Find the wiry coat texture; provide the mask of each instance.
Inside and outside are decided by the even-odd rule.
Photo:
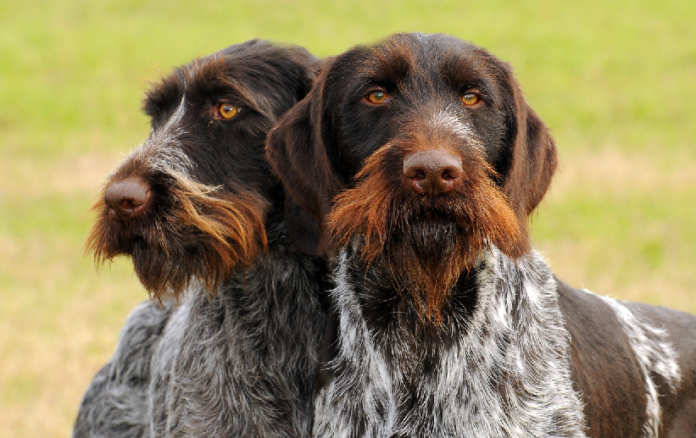
[[[338,353],[328,367],[334,377],[319,394],[314,436],[410,437],[415,436],[457,437],[584,437],[582,405],[570,378],[569,340],[557,302],[555,279],[536,252],[514,262],[493,248],[482,253],[474,272],[457,286],[459,295],[476,294],[474,309],[457,308],[446,318],[442,329],[410,326],[406,318],[394,316],[388,330],[383,331],[370,320],[369,309],[381,274],[377,269],[366,273],[359,257],[347,249],[340,258],[336,289],[332,292],[338,315]]]
[[[319,350],[325,313],[321,299],[327,286],[325,282],[326,267],[320,259],[297,252],[288,241],[282,223],[269,228],[269,253],[259,257],[251,268],[237,274],[220,288],[215,296],[207,295],[204,289],[192,287],[178,305],[168,299],[162,308],[157,302],[144,303],[132,313],[122,332],[118,348],[110,361],[97,375],[85,394],[73,437],[260,437],[307,437],[311,429]]]
[[[286,195],[278,180],[273,178],[263,152],[266,134],[276,120],[308,91],[318,61],[300,47],[281,48],[258,40],[228,48],[178,69],[149,92],[144,107],[152,119],[153,133],[109,178],[102,200],[95,207],[100,215],[88,242],[98,261],[122,254],[132,256],[137,275],[157,300],[142,305],[130,315],[114,355],[87,389],[74,429],[73,437],[301,437],[310,435],[318,364],[318,353],[325,318],[326,260],[299,252],[293,241],[316,246],[316,224]]]
[[[397,34],[374,46],[353,48],[325,65],[307,97],[287,113],[268,138],[268,159],[295,199],[323,223],[323,246],[340,249],[332,298],[334,316],[328,328],[314,422],[314,436],[350,438],[460,437],[509,438],[536,437],[670,438],[696,436],[696,316],[644,305],[622,303],[568,287],[557,279],[531,245],[526,220],[546,193],[556,166],[556,148],[547,128],[525,101],[509,66],[480,48],[446,35]]]
[[[306,437],[311,429],[318,359],[318,348],[323,330],[322,308],[319,299],[323,293],[325,268],[314,257],[300,254],[291,247],[283,235],[270,237],[270,254],[260,256],[251,268],[237,274],[220,289],[214,298],[195,292],[176,308],[153,354],[149,392],[151,437]],[[279,227],[268,234],[284,233],[283,229]]]
[[[85,393],[73,431],[73,437],[126,437],[140,438],[150,436],[149,403],[150,368],[152,356],[160,341],[164,327],[168,324],[172,311],[172,306],[163,307],[154,302],[145,302],[132,312],[121,333],[118,346],[111,360],[98,372]]]

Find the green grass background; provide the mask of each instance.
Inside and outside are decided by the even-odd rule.
[[[356,0],[306,1],[274,0],[210,2],[110,0],[0,0],[0,435],[6,437],[68,437],[83,390],[114,349],[119,330],[131,308],[148,296],[134,278],[128,259],[97,271],[82,249],[91,218],[87,213],[108,171],[148,134],[148,123],[138,108],[145,89],[173,67],[236,42],[259,37],[300,44],[319,56],[335,55],[355,44],[374,41],[394,31],[445,32],[473,41],[513,64],[529,101],[553,131],[562,163],[553,187],[533,219],[534,240],[559,276],[572,284],[623,299],[639,300],[696,312],[696,4],[693,0],[607,1],[432,1]]]

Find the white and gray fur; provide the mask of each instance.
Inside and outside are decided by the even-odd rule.
[[[662,377],[666,385],[665,391],[673,395],[678,391],[682,376],[677,354],[668,338],[667,329],[654,327],[639,314],[634,313],[624,304],[616,300],[602,296],[601,299],[612,309],[628,338],[629,343],[636,356],[644,381],[646,401],[646,415],[647,419],[643,425],[641,438],[655,438],[660,436],[662,413],[659,397],[659,385],[653,377],[654,373]]]
[[[486,249],[478,251],[475,265],[459,278],[438,310],[439,321],[429,320],[417,311],[434,291],[411,291],[399,277],[409,266],[390,245],[390,237],[409,232],[410,225],[431,224],[428,234],[415,230],[413,235],[435,252],[444,233],[437,233],[438,221],[415,216],[411,223],[403,207],[394,212],[405,225],[398,229],[390,215],[373,232],[357,226],[351,230],[353,242],[343,247],[336,261],[336,286],[330,294],[333,309],[323,349],[324,366],[319,379],[313,434],[317,438],[538,438],[542,437],[643,438],[696,437],[696,342],[696,317],[678,312],[606,299],[569,287],[556,278],[537,251],[527,251],[527,236],[502,252],[491,244],[516,243],[516,235],[489,233]],[[404,158],[413,144],[434,150],[442,147],[443,162],[423,162],[421,172],[440,179],[460,149],[478,149],[501,178],[497,179],[522,227],[548,188],[556,165],[555,145],[542,121],[525,102],[509,68],[482,50],[445,35],[398,34],[368,49],[359,47],[335,58],[323,71],[306,100],[293,108],[272,132],[267,145],[274,168],[298,200],[320,217],[330,211],[351,214],[338,218],[328,215],[327,223],[355,220],[370,222],[373,209],[364,214],[337,203],[324,205],[322,199],[335,198],[336,185],[351,190],[369,178],[386,179],[392,185],[363,186],[423,195],[423,206],[438,214],[435,194],[408,182]],[[383,243],[382,253],[366,265],[361,240],[368,231]],[[487,87],[481,106],[463,109],[459,103],[463,90],[480,91]],[[365,104],[366,92],[377,88],[393,98],[379,105]],[[382,176],[364,164],[387,146],[394,156],[380,156]],[[408,139],[409,129],[424,133],[424,139]],[[457,201],[460,193],[453,189],[448,200]],[[333,236],[345,243],[343,228]]]
[[[275,121],[307,93],[319,61],[301,47],[278,47],[268,42],[254,40],[227,48],[177,69],[148,93],[143,107],[152,120],[153,130],[149,139],[129,156],[109,179],[107,185],[125,181],[148,193],[141,210],[114,217],[123,204],[104,202],[97,228],[97,245],[107,248],[108,258],[121,254],[132,256],[140,278],[162,274],[154,297],[165,301],[142,304],[128,319],[115,354],[90,385],[83,400],[74,429],[74,438],[97,437],[141,438],[146,437],[244,437],[293,438],[310,436],[320,348],[326,312],[327,268],[324,258],[302,253],[290,241],[300,231],[307,242],[314,239],[312,218],[306,221],[268,169],[264,153],[265,136]],[[232,256],[234,262],[214,272],[221,252],[245,246],[232,235],[223,236],[232,245],[206,252],[208,231],[184,218],[190,213],[178,210],[184,196],[196,197],[191,187],[219,195],[221,201],[232,200],[237,193],[249,194],[240,200],[262,217],[269,252],[250,253],[249,260]],[[219,105],[232,102],[240,106],[240,120],[219,119]],[[206,204],[192,206],[200,216],[218,214]],[[177,293],[179,288],[186,290],[179,304],[166,291]],[[252,246],[265,240],[258,229],[255,237]],[[221,287],[211,288],[211,278],[220,278]],[[130,200],[127,194],[116,194],[116,200]],[[145,264],[145,276],[138,272],[138,264]]]
[[[73,437],[114,437],[141,438],[149,436],[148,391],[150,381],[151,357],[161,341],[164,329],[168,325],[172,312],[171,304],[164,306],[149,301],[140,305],[130,315],[121,333],[117,348],[112,358],[96,375],[85,393],[73,431]]]
[[[396,329],[377,333],[369,328],[360,303],[371,294],[365,283],[350,272],[365,272],[357,255],[350,249],[343,249],[337,262],[336,287],[332,293],[337,315],[336,356],[327,367],[332,377],[317,395],[314,437],[476,437],[480,438],[523,437],[586,437],[586,428],[582,397],[571,377],[571,335],[564,325],[564,317],[558,302],[557,280],[536,250],[514,262],[493,247],[481,254],[476,269],[477,302],[469,318],[456,327],[443,327],[443,336],[456,338],[455,342],[438,345],[420,345],[412,331]],[[615,310],[631,340],[631,347],[642,366],[649,398],[642,438],[657,437],[660,426],[659,404],[651,376],[660,375],[669,385],[662,393],[675,393],[681,379],[675,353],[664,331],[656,329],[617,301],[606,298],[606,302]],[[435,365],[425,373],[420,365],[429,349],[434,349]],[[385,316],[398,320],[399,314]],[[372,269],[364,275],[376,275]]]
[[[157,437],[297,437],[310,436],[319,347],[324,321],[323,305],[325,264],[320,258],[299,253],[288,243],[282,223],[268,228],[270,253],[259,257],[254,264],[225,283],[214,297],[201,290],[190,290],[179,304],[165,302],[163,307],[154,302],[144,303],[131,314],[122,333],[116,353],[96,377],[86,392],[74,430],[74,437],[119,437],[128,438]]]

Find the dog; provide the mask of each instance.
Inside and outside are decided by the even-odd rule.
[[[612,437],[683,437],[696,435],[696,317],[678,311],[614,300],[569,287],[556,278],[530,241],[526,221],[548,190],[557,162],[556,145],[541,119],[526,102],[510,67],[480,47],[447,35],[396,34],[373,46],[358,46],[326,62],[307,97],[286,114],[269,135],[267,151],[270,163],[296,201],[322,223],[321,247],[335,254],[335,287],[330,293],[334,314],[327,326],[313,432],[315,437]]]
[[[307,93],[320,62],[301,47],[280,47],[265,41],[255,40],[227,48],[177,69],[148,91],[143,108],[151,120],[152,133],[111,175],[95,208],[99,216],[86,243],[98,263],[122,254],[131,257],[138,277],[154,298],[133,311],[123,329],[115,355],[99,372],[85,394],[74,429],[73,437],[181,437],[185,436],[294,437],[310,436],[319,350],[325,317],[326,259],[299,251],[318,237],[318,224],[284,193],[280,181],[272,176],[263,151],[267,134],[275,122]]]

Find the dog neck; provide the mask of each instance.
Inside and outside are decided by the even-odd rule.
[[[308,436],[311,428],[321,338],[325,319],[324,292],[328,290],[326,261],[318,257],[298,253],[289,242],[282,220],[267,224],[269,251],[257,257],[251,266],[237,272],[220,286],[216,294],[206,294],[203,284],[193,285],[172,318],[153,368],[153,381],[167,380],[167,385],[158,385],[154,390],[157,397],[174,397],[176,404],[155,403],[153,418],[155,428],[168,436],[186,435],[194,423],[199,436],[271,436],[270,430],[281,436]],[[183,389],[202,396],[180,396]]]
[[[460,436],[496,437],[507,436],[584,436],[580,401],[572,386],[569,369],[569,341],[558,306],[555,279],[536,251],[513,262],[493,247],[483,251],[474,272],[461,279],[447,301],[441,328],[423,329],[409,321],[415,314],[398,305],[375,311],[378,302],[386,300],[385,291],[389,287],[378,267],[365,271],[356,254],[345,248],[337,259],[336,287],[332,293],[338,319],[336,356],[329,367],[336,377],[321,390],[316,407],[315,436],[352,436],[360,422],[351,417],[356,412],[364,413],[363,423],[368,431],[364,436]],[[399,297],[399,291],[392,290],[392,297]]]

